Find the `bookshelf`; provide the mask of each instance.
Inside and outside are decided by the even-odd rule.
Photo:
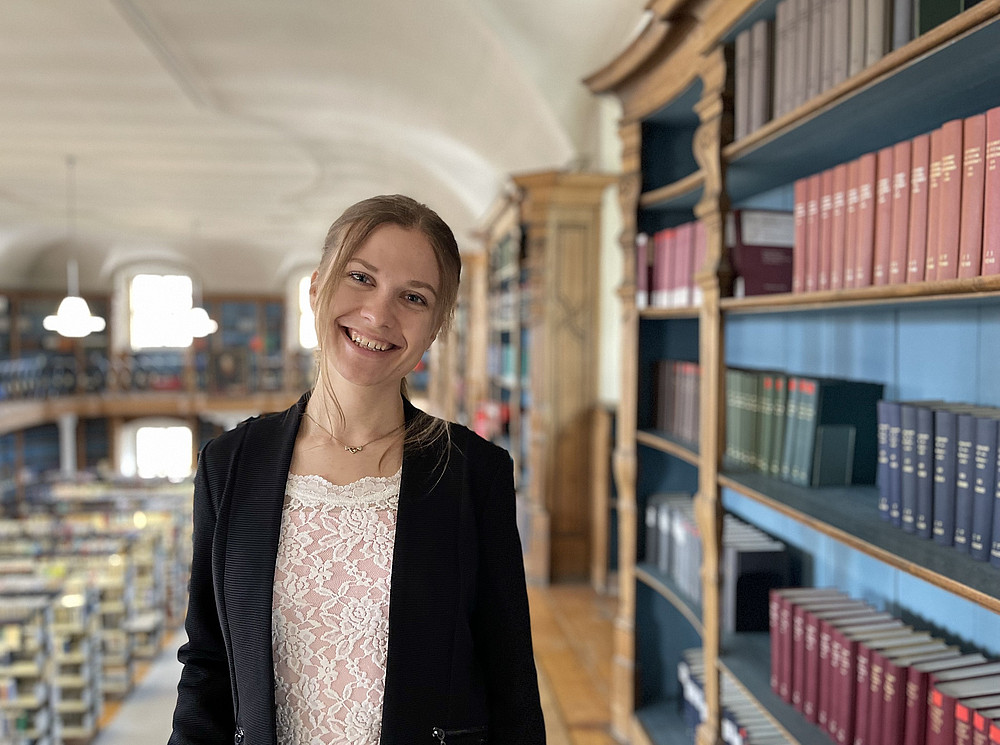
[[[598,272],[601,197],[614,178],[602,174],[553,171],[515,175],[480,227],[486,258],[480,290],[470,289],[470,315],[486,319],[485,397],[477,401],[472,423],[476,430],[508,448],[514,458],[519,520],[528,580],[541,583],[563,579],[584,579],[590,577],[591,465],[594,425],[598,412],[596,372]],[[474,350],[475,332],[470,332],[470,353]],[[470,386],[475,387],[476,374],[469,373]]]
[[[719,742],[723,726],[722,681],[732,678],[790,743],[826,743],[831,741],[769,688],[767,634],[723,634],[720,622],[722,517],[730,512],[778,537],[798,552],[803,585],[832,586],[872,602],[916,625],[995,655],[1000,613],[996,568],[898,529],[879,519],[875,486],[809,489],[734,468],[725,459],[727,367],[786,370],[883,384],[888,399],[936,399],[1000,406],[1000,386],[990,368],[1000,336],[996,323],[1000,285],[996,276],[731,298],[733,271],[724,235],[725,217],[734,209],[793,209],[795,181],[1000,104],[1000,1],[984,0],[918,35],[739,138],[734,138],[734,88],[738,78],[735,38],[762,19],[774,19],[782,2],[673,1],[649,4],[650,20],[628,49],[585,81],[595,94],[616,94],[624,109],[619,131],[624,161],[619,191],[623,214],[622,385],[615,464],[619,520],[619,598],[611,706],[614,735],[633,743],[668,743],[683,726],[672,673],[690,638],[704,651],[706,715],[696,734],[698,743]],[[694,273],[703,297],[694,308],[639,308],[636,302],[636,237],[698,219],[705,225],[708,258]],[[702,604],[697,608],[642,559],[641,521],[648,496],[675,489],[692,493],[702,541]],[[696,361],[701,371],[698,443],[690,443],[650,427],[653,362],[662,358]]]

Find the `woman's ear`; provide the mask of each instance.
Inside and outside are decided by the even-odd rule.
[[[315,315],[318,291],[318,281],[319,273],[318,269],[313,271],[310,278],[309,297],[310,308]]]

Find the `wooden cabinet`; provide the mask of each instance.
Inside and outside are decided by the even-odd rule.
[[[771,368],[884,383],[886,398],[961,401],[993,406],[1000,404],[1000,383],[992,367],[999,338],[997,276],[738,298],[730,297],[733,272],[722,229],[731,210],[754,207],[792,209],[795,181],[1000,103],[1000,1],[983,0],[739,139],[733,139],[734,40],[760,18],[775,18],[775,1],[679,0],[649,4],[649,21],[627,50],[586,82],[595,93],[615,93],[624,108],[619,128],[624,160],[619,192],[625,223],[621,241],[624,252],[622,386],[615,464],[618,497],[620,594],[611,703],[614,734],[635,743],[684,741],[676,670],[686,648],[698,645],[704,652],[706,719],[697,731],[699,743],[719,742],[721,730],[720,690],[732,678],[790,742],[827,743],[829,738],[770,690],[767,634],[723,634],[720,628],[722,521],[728,511],[782,539],[801,559],[802,584],[832,585],[904,617],[908,622],[962,639],[968,645],[997,656],[1000,603],[997,569],[892,527],[877,516],[875,487],[809,490],[734,468],[724,460],[727,367]],[[704,225],[708,256],[694,275],[702,294],[698,307],[641,309],[636,305],[636,237],[696,219]],[[693,603],[670,579],[642,561],[642,522],[647,498],[662,490],[691,492],[702,546],[701,603]],[[652,362],[663,357],[696,362],[700,369],[699,441],[685,442],[651,428]]]
[[[519,519],[529,580],[539,582],[590,577],[590,523],[592,491],[590,457],[597,400],[597,311],[601,198],[604,190],[615,181],[609,176],[586,173],[544,172],[513,176],[509,190],[484,222],[482,232],[487,260],[484,279],[487,327],[487,395],[477,404],[476,428],[508,448],[514,459],[519,502]]]

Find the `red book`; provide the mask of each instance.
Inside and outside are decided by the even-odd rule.
[[[985,275],[994,275],[1000,273],[1000,106],[986,112],[987,128],[986,143],[983,257],[981,273]]]
[[[672,300],[672,307],[686,307],[691,305],[691,293],[693,286],[694,245],[693,241],[694,233],[694,222],[688,222],[675,227],[674,240],[675,262],[675,285]]]
[[[654,236],[653,277],[651,288],[651,307],[668,307],[670,290],[673,282],[673,265],[672,258],[673,228],[668,228],[657,231]]]
[[[794,235],[792,292],[799,293],[805,290],[807,238],[806,225],[806,218],[808,195],[808,181],[804,178],[796,181],[794,185]]]
[[[833,181],[834,173],[833,169],[828,169],[820,174],[819,234],[818,263],[818,275],[817,290],[824,290],[830,289],[831,257],[832,225],[832,210],[834,185]]]
[[[890,614],[883,612],[872,612],[856,616],[839,619],[821,619],[819,624],[818,667],[818,681],[816,722],[825,730],[833,707],[838,704],[833,695],[833,673],[835,669],[839,670],[842,648],[837,646],[836,653],[833,633],[836,629],[856,625],[860,623],[877,623],[894,619]]]
[[[987,696],[959,699],[955,704],[955,726],[953,736],[954,745],[973,745],[976,723],[973,718],[981,710],[987,710],[993,707],[1000,706],[1000,695],[988,695]]]
[[[818,290],[819,268],[819,252],[820,232],[819,221],[820,213],[819,209],[821,194],[821,174],[815,174],[807,178],[806,231],[806,242],[805,263],[806,267],[805,282],[805,292],[812,292]]]
[[[769,623],[771,647],[771,688],[786,701],[791,701],[791,648],[792,610],[795,601],[831,597],[846,597],[838,590],[831,588],[784,588],[772,589],[769,593]]]
[[[897,657],[893,656],[886,659],[883,676],[880,706],[873,706],[871,723],[869,731],[872,735],[880,729],[880,742],[886,745],[894,745],[902,740],[905,730],[906,708],[906,686],[909,667],[927,662],[941,665],[946,660],[956,660],[962,655],[958,647],[946,647],[931,653]]]
[[[989,731],[994,722],[1000,723],[1000,707],[987,709],[979,709],[973,712],[972,720],[973,726],[972,745],[989,745]]]
[[[862,287],[871,285],[874,252],[876,195],[875,194],[877,175],[877,153],[867,153],[859,158],[857,221],[855,239],[856,247],[853,283],[852,287]]]
[[[649,305],[650,267],[648,245],[648,236],[644,233],[639,233],[636,237],[636,306],[640,311]]]
[[[958,259],[963,180],[962,173],[964,121],[957,119],[945,123],[941,128],[941,146],[939,228],[937,265],[935,278],[939,280],[953,279],[958,276]]]
[[[892,185],[894,173],[894,146],[889,146],[879,150],[876,156],[875,218],[873,257],[871,284],[884,285],[889,283],[889,269],[891,248],[893,193]]]
[[[927,218],[924,279],[931,282],[937,278],[937,259],[940,249],[940,204],[941,161],[943,144],[943,130],[939,128],[930,132],[930,156],[928,173]]]
[[[914,644],[875,647],[869,650],[867,689],[863,688],[859,679],[858,702],[857,706],[859,723],[856,729],[855,745],[881,745],[883,741],[883,722],[888,710],[885,704],[887,690],[892,693],[895,704],[895,691],[898,686],[898,672],[893,672],[890,682],[890,669],[898,671],[897,659],[905,668],[913,658],[922,661],[957,655],[957,650],[940,639],[927,638]],[[898,726],[885,744],[896,745],[897,735],[902,733],[902,726]],[[863,732],[859,742],[858,732]]]
[[[844,285],[844,258],[846,246],[847,226],[846,200],[847,196],[848,164],[839,164],[833,170],[833,192],[831,222],[830,255],[830,266],[829,271],[830,289],[842,289]]]
[[[820,643],[823,632],[823,624],[846,625],[869,618],[876,613],[875,609],[860,600],[846,600],[841,603],[825,609],[810,609],[803,613],[804,626],[803,659],[801,678],[801,711],[810,722],[817,722],[820,705]],[[826,634],[827,658],[823,661],[828,661],[829,645],[829,630]]]
[[[959,699],[996,694],[1000,694],[1000,675],[986,675],[981,677],[969,678],[952,682],[936,684],[931,690],[927,712],[926,745],[953,745],[955,732],[955,704]]]
[[[973,668],[987,664],[986,658],[978,652],[954,658],[950,658],[911,665],[906,672],[905,715],[903,745],[925,745],[926,735],[926,717],[931,676],[960,677],[963,673],[957,671],[967,671]]]
[[[863,603],[836,596],[830,596],[809,601],[792,603],[792,641],[790,655],[791,661],[791,702],[797,710],[804,711],[804,694],[806,686],[807,657],[812,652],[817,651],[818,618],[809,618],[810,614],[827,611],[834,611],[843,609],[847,603],[852,607],[863,607]],[[811,624],[813,631],[813,644],[807,644],[807,627]]]
[[[856,159],[848,163],[848,175],[846,197],[846,237],[844,255],[843,287],[848,288],[853,287],[857,252],[857,239],[859,188],[859,174],[860,160]]]
[[[958,277],[965,278],[980,276],[982,263],[985,174],[986,120],[985,113],[969,117],[964,120],[961,202],[958,270]]]
[[[899,284],[906,281],[910,196],[910,179],[912,163],[912,144],[909,139],[895,144],[893,151],[893,164],[891,218],[891,232],[890,239],[888,284]]]
[[[925,274],[928,222],[928,185],[930,162],[930,135],[924,134],[911,139],[911,164],[909,185],[910,195],[907,252],[906,282],[910,283],[924,281]]]

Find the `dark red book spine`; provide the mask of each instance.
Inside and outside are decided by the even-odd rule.
[[[846,207],[848,168],[847,164],[839,164],[833,170],[833,189],[831,223],[829,280],[831,289],[842,289],[844,285],[844,260],[847,231],[847,218]]]
[[[986,112],[986,148],[984,216],[983,257],[981,273],[986,276],[1000,273],[1000,106]]]
[[[892,184],[894,172],[894,149],[892,145],[878,150],[876,157],[875,209],[875,224],[871,284],[884,285],[889,283],[889,269],[891,249],[892,221]]]
[[[857,250],[858,213],[859,195],[859,173],[860,161],[856,159],[848,163],[848,175],[846,205],[847,216],[846,223],[846,239],[844,253],[844,264],[843,287],[849,288],[854,286],[855,269]]]
[[[957,119],[945,123],[942,127],[942,149],[941,154],[939,239],[937,263],[935,278],[939,280],[953,279],[958,276],[958,259],[963,182],[962,173],[964,121]]]
[[[899,284],[906,281],[910,194],[910,186],[912,143],[909,139],[894,145],[893,154],[893,163],[890,248],[888,284]]]
[[[799,293],[805,291],[807,238],[806,219],[808,196],[808,180],[804,178],[795,182],[793,203],[794,215],[794,235],[792,292]]]
[[[807,179],[808,191],[806,213],[806,221],[805,292],[812,292],[818,290],[819,270],[820,219],[821,174],[814,174]]]
[[[930,157],[928,175],[927,217],[924,280],[933,282],[937,277],[937,260],[940,249],[940,212],[941,200],[940,196],[941,168],[941,161],[943,144],[942,140],[943,130],[939,128],[932,131],[930,135]]]
[[[909,186],[910,194],[907,254],[906,283],[922,282],[925,278],[928,221],[928,195],[930,159],[930,135],[924,134],[911,139],[911,162]]]
[[[853,287],[871,286],[874,249],[875,208],[875,194],[877,175],[877,153],[868,153],[859,158],[857,228],[855,240],[856,248]]]
[[[986,114],[969,116],[964,122],[963,139],[962,183],[958,269],[958,277],[965,278],[980,276],[982,263],[985,174]]]
[[[817,290],[830,290],[830,281],[832,254],[831,250],[832,234],[832,214],[833,206],[834,174],[833,169],[829,169],[821,173],[821,180],[819,215],[818,279]]]

